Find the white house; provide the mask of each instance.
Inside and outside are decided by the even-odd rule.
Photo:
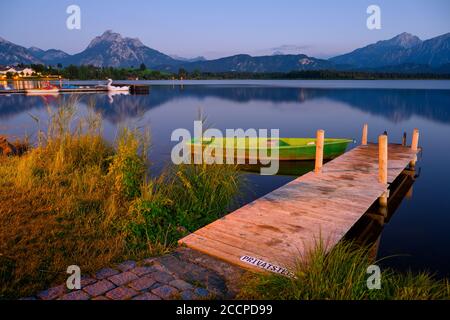
[[[34,72],[34,70],[30,68],[18,68],[16,69],[16,73],[17,73],[23,76],[31,76]]]
[[[7,67],[0,66],[0,73],[1,75],[5,75],[8,73],[15,74],[13,75],[31,76],[34,72],[34,70],[30,68],[27,67],[23,68],[14,67],[6,66]]]
[[[5,66],[7,67],[0,66],[0,74],[2,74],[6,75],[7,73],[11,73],[15,74],[16,73],[16,69],[13,67]]]

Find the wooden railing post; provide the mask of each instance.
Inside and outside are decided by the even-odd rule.
[[[385,135],[380,135],[378,141],[379,139],[379,182],[385,184],[387,184],[387,172],[388,158],[388,137]]]
[[[379,172],[378,176],[379,178],[379,182],[387,186],[388,180],[388,135],[380,135],[378,140],[379,144]],[[387,199],[388,195],[386,190],[379,199],[379,203],[382,208],[387,208]]]
[[[414,129],[412,137],[411,149],[414,151],[417,151],[418,149],[419,134],[419,130],[417,128],[415,129]]]
[[[419,131],[417,128],[413,130],[412,141],[411,146],[411,150],[416,151],[418,150],[419,132]],[[417,154],[412,161],[410,162],[410,166],[413,170],[414,169],[417,161]]]
[[[315,173],[320,173],[322,169],[323,163],[324,142],[324,138],[325,134],[324,130],[318,130],[316,134],[316,148],[315,167]]]
[[[364,146],[367,145],[368,133],[368,124],[364,124],[362,134],[361,146],[362,145]]]

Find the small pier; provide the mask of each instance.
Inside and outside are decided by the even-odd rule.
[[[323,145],[324,133],[321,129],[317,133],[315,170],[310,172],[181,239],[180,244],[238,266],[255,271],[270,271],[288,275],[296,263],[320,241],[330,251],[359,220],[375,202],[379,202],[380,208],[387,207],[390,184],[407,168],[414,168],[419,150],[418,143],[419,133],[417,129],[413,133],[411,146],[406,146],[406,139],[404,135],[402,144],[388,144],[388,135],[381,135],[377,144],[367,142],[368,127],[364,124],[361,145],[323,165]]]
[[[91,93],[108,92],[108,89],[105,87],[92,87],[84,86],[86,87],[68,88],[60,88],[58,93]],[[130,86],[129,92],[132,94],[149,94],[150,89],[148,85],[114,84],[120,86]],[[7,90],[0,90],[0,95],[21,94],[27,94],[26,89],[11,89]]]
[[[59,93],[90,93],[103,92],[107,92],[109,91],[105,88],[93,87],[84,87],[80,88],[60,88],[58,92]],[[25,94],[27,93],[26,89],[11,89],[9,90],[0,90],[0,95],[19,94]],[[53,93],[49,93],[50,95]]]
[[[116,83],[113,85],[120,86],[129,86],[130,88],[130,93],[133,94],[149,94],[150,90],[150,86],[149,85],[139,84],[132,84],[120,83]]]

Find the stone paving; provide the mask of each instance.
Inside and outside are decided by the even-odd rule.
[[[26,299],[43,300],[157,300],[179,299],[186,300],[211,299],[231,299],[237,294],[239,278],[246,272],[239,268],[188,248],[179,248],[173,253],[158,257],[146,259],[138,262],[132,261],[126,261],[111,268],[105,268],[100,270],[93,275],[82,277],[80,290],[68,290],[65,284],[50,288]]]

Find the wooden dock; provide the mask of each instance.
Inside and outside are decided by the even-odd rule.
[[[140,94],[144,95],[149,94],[150,90],[150,86],[148,85],[140,84],[136,84],[118,83],[113,84],[116,86],[129,86],[130,88],[130,93],[133,94]]]
[[[321,241],[328,250],[332,249],[375,202],[388,196],[389,185],[410,163],[415,165],[418,149],[418,130],[417,139],[413,138],[413,147],[387,143],[387,136],[380,136],[380,142],[384,141],[388,157],[387,167],[384,167],[382,144],[367,144],[367,127],[363,136],[363,145],[359,146],[324,165],[316,165],[317,170],[308,173],[187,236],[178,242],[183,245],[242,267],[258,271],[267,270],[284,274],[289,272],[299,258]],[[383,169],[387,174],[383,184]]]
[[[58,93],[93,93],[108,92],[108,89],[105,87],[97,87],[91,86],[93,87],[84,86],[86,87],[72,88],[60,88]],[[144,85],[116,84],[114,85],[122,86],[126,85],[130,87],[129,93],[133,94],[149,94],[149,85]],[[27,94],[26,89],[11,89],[7,90],[0,90],[0,95],[21,94]]]
[[[57,94],[62,93],[94,93],[103,92],[107,92],[109,91],[105,88],[87,87],[83,88],[61,88]],[[27,94],[27,93],[26,89],[11,89],[9,90],[0,90],[0,95],[19,94]],[[50,96],[53,93],[49,93]],[[45,95],[44,93],[41,95]]]

